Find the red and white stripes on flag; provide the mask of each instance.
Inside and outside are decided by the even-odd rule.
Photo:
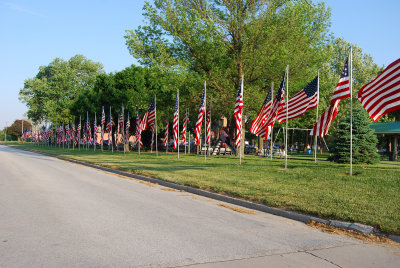
[[[174,117],[173,122],[173,133],[174,145],[174,149],[176,149],[178,145],[178,134],[179,116],[179,91],[177,90],[176,100],[175,105]]]
[[[134,145],[137,146],[140,141],[140,143],[141,147],[143,145],[141,139],[141,133],[140,126],[141,122],[140,117],[140,112],[138,108],[137,110],[136,124],[135,137],[135,141]]]
[[[400,59],[398,59],[386,67],[384,71],[380,74],[372,81],[361,88],[358,93],[357,98],[361,102],[362,106],[366,109],[370,116],[375,122],[382,116],[389,113],[400,109]]]
[[[233,115],[235,122],[237,130],[236,141],[236,145],[239,149],[242,136],[242,113],[244,105],[243,104],[243,77],[242,77],[237,96]]]
[[[348,62],[350,57],[348,57],[345,63],[344,68],[339,81],[336,87],[333,95],[331,101],[331,105],[334,105],[336,100],[338,100],[348,98],[351,96],[350,89],[350,81],[349,66]]]
[[[265,99],[256,117],[253,121],[250,128],[250,132],[258,136],[262,133],[265,133],[265,131],[260,133],[259,131],[262,127],[270,112],[271,107],[272,103],[272,90],[270,90]]]
[[[322,114],[320,118],[314,126],[310,134],[310,136],[316,136],[323,137],[323,136],[328,134],[328,131],[331,124],[334,118],[336,117],[338,110],[340,100],[336,100],[333,105],[331,103],[330,105],[326,111]]]
[[[189,121],[189,115],[187,111],[185,114],[185,117],[183,121],[182,134],[182,140],[185,145],[187,140],[186,138],[187,126],[187,125]]]
[[[199,109],[198,117],[196,123],[194,133],[195,131],[195,136],[196,146],[199,146],[200,142],[201,128],[205,112],[205,106],[206,88],[206,84],[205,82],[203,92],[201,97],[201,101]]]
[[[101,125],[101,131],[100,144],[103,145],[104,141],[104,131],[105,121],[105,117],[104,106],[102,106],[102,110]]]
[[[167,121],[165,128],[165,135],[163,143],[166,148],[168,144],[169,134],[169,124]]]
[[[156,111],[155,98],[154,98],[150,105],[141,122],[140,127],[140,133],[145,130],[146,130],[148,125],[150,125],[155,122],[156,118]]]
[[[129,136],[130,124],[129,113],[128,111],[127,122],[126,120],[125,131],[125,145],[128,144],[129,140]]]
[[[342,73],[333,95],[331,99],[330,105],[327,109],[321,116],[320,118],[314,126],[309,135],[312,136],[317,136],[322,137],[328,134],[329,129],[332,122],[335,118],[337,114],[340,100],[346,98],[350,97],[350,75],[348,63],[348,59],[347,59]]]
[[[119,136],[120,132],[122,136],[122,140],[124,140],[124,108],[122,104],[122,109],[121,113],[119,117],[117,131],[116,141],[116,145],[118,145],[120,141]]]
[[[206,144],[210,144],[211,142],[211,110],[212,109],[208,108],[206,120]]]
[[[87,122],[86,126],[87,136],[88,141],[87,141],[89,145],[92,143],[92,136],[91,131],[90,120],[88,116],[88,113],[87,116]]]
[[[93,145],[96,146],[97,142],[97,123],[96,112],[95,115],[93,129]]]
[[[282,81],[275,97],[272,103],[269,114],[267,115],[265,120],[262,124],[257,134],[267,140],[268,137],[271,131],[279,113],[279,112],[284,105],[285,103],[284,96],[285,98],[286,70],[285,72]]]
[[[112,128],[113,122],[111,110],[111,105],[110,107],[109,120],[106,126],[106,131],[108,134],[108,146],[112,146]]]
[[[288,120],[294,119],[299,117],[303,115],[307,111],[311,109],[316,108],[318,104],[318,75],[304,88],[292,97],[288,102],[288,109],[287,116]],[[285,103],[282,108],[279,112],[278,118],[277,118],[280,123],[286,122],[286,114],[287,104]]]

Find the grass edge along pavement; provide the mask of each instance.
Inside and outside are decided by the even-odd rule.
[[[333,224],[343,221],[354,222],[371,225],[381,230],[387,234],[400,234],[400,215],[399,211],[400,201],[400,165],[391,163],[372,165],[355,165],[355,176],[350,177],[346,174],[349,166],[325,162],[312,163],[312,161],[290,160],[289,165],[289,170],[282,170],[283,165],[283,159],[275,159],[271,160],[250,156],[245,157],[244,165],[239,166],[236,157],[211,157],[204,161],[204,156],[188,155],[182,155],[180,160],[176,160],[176,154],[161,154],[157,157],[150,153],[143,153],[139,156],[136,152],[131,152],[124,155],[123,152],[105,152],[89,150],[69,150],[31,144],[6,143],[17,148],[26,149],[124,171],[130,174],[137,174],[159,179],[163,181],[213,192],[222,195],[234,197],[239,200],[246,200],[277,208],[283,211],[293,213],[300,212],[313,216],[331,220]]]

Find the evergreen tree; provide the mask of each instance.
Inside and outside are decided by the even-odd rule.
[[[379,156],[376,152],[376,148],[378,140],[374,132],[369,126],[371,121],[366,112],[362,107],[357,106],[353,108],[353,163],[367,163],[369,164],[379,162]],[[348,163],[350,160],[350,115],[340,122],[338,129],[335,130],[332,135],[333,141],[330,147],[330,152],[332,153],[328,160],[340,163]]]

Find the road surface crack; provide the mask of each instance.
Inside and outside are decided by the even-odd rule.
[[[310,252],[306,251],[304,251],[304,252],[313,256],[320,259],[330,263],[338,267],[342,268],[344,268],[339,265],[327,259],[321,257]]]

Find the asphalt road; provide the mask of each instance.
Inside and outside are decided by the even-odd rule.
[[[252,214],[237,212],[223,206],[221,202],[145,183],[45,156],[0,146],[0,267],[169,267],[184,266],[203,267],[400,267],[400,246],[370,244],[345,236],[327,234],[298,222],[260,212],[244,210]]]

